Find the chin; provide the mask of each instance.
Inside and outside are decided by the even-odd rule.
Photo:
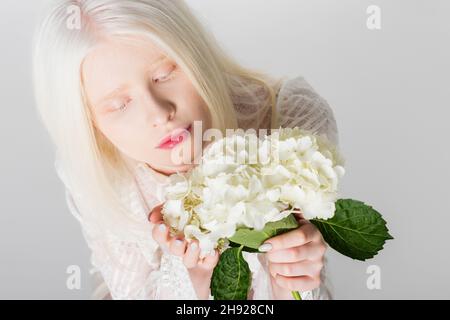
[[[193,169],[194,164],[185,164],[183,165],[182,165],[174,167],[174,172],[178,171],[179,172],[186,172],[190,170],[192,167]]]
[[[180,165],[175,165],[170,167],[160,168],[152,168],[155,170],[166,175],[169,175],[174,174],[178,172],[183,173],[188,171],[195,165],[193,164],[184,164]]]

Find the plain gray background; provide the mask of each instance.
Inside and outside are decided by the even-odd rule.
[[[385,216],[395,240],[387,243],[380,255],[366,262],[353,261],[329,250],[329,271],[334,287],[335,297],[341,299],[450,298],[450,248],[447,234],[450,221],[449,187],[450,175],[449,125],[450,19],[450,1],[434,1],[296,0],[187,0],[203,22],[241,63],[277,75],[304,76],[331,105],[337,119],[342,151],[346,159],[347,172],[341,184],[341,196],[363,200],[372,205]],[[30,77],[30,45],[37,11],[45,1],[3,0],[1,5],[0,30],[3,48],[0,52],[1,132],[2,156],[1,160],[0,245],[0,299],[72,299],[89,298],[89,253],[77,221],[70,215],[64,200],[63,188],[54,171],[52,146],[35,112]],[[66,267],[79,264],[82,274],[81,290],[68,290],[66,286]],[[366,9],[370,4],[381,7],[381,30],[368,30]],[[369,290],[366,285],[367,269],[371,265],[378,265],[381,271],[381,290]]]

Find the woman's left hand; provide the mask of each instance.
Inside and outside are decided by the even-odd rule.
[[[274,237],[264,242],[264,244],[259,250],[267,252],[268,265],[271,277],[272,286],[275,298],[282,299],[292,299],[291,291],[297,291],[302,292],[314,289],[320,286],[321,281],[320,274],[324,264],[324,257],[327,246],[319,230],[312,223],[300,216],[298,220],[300,226],[296,229]]]

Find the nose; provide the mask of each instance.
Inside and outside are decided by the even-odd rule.
[[[174,109],[171,105],[169,106],[162,106],[158,104],[157,105],[154,109],[152,118],[153,126],[153,127],[157,127],[163,125],[172,120],[173,120],[175,113],[175,107]]]
[[[175,115],[176,111],[176,107],[171,101],[153,98],[154,99],[150,98],[148,102],[149,110],[148,115],[153,127],[164,126],[167,122],[172,121]]]

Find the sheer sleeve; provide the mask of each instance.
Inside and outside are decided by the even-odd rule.
[[[338,129],[333,110],[332,110],[327,101],[318,94],[303,77],[299,76],[285,81],[279,92],[277,104],[277,108],[279,120],[279,126],[286,128],[298,127],[311,131],[316,134],[325,134],[329,140],[337,146],[339,145]]]
[[[67,204],[71,214],[79,220],[82,228],[82,232],[87,244],[91,251],[90,260],[92,267],[90,271],[92,283],[94,287],[90,299],[150,300],[173,299],[198,299],[186,269],[179,258],[163,251],[152,238],[136,242],[129,242],[117,239],[113,236],[98,238],[94,237],[89,225],[85,223],[70,189],[67,185],[65,191]],[[57,172],[62,181],[65,182],[64,172],[55,161]]]
[[[95,239],[90,232],[88,226],[80,219],[82,227],[82,233],[91,252],[90,259],[92,266],[91,272],[94,289],[91,298],[94,299],[157,299],[157,287],[151,285],[157,281],[152,281],[152,276],[158,267],[152,268],[142,253],[142,251],[138,244],[121,241],[112,237],[105,239]],[[68,189],[66,189],[66,200],[71,213],[76,216],[82,218]],[[104,250],[110,250],[109,254]]]

